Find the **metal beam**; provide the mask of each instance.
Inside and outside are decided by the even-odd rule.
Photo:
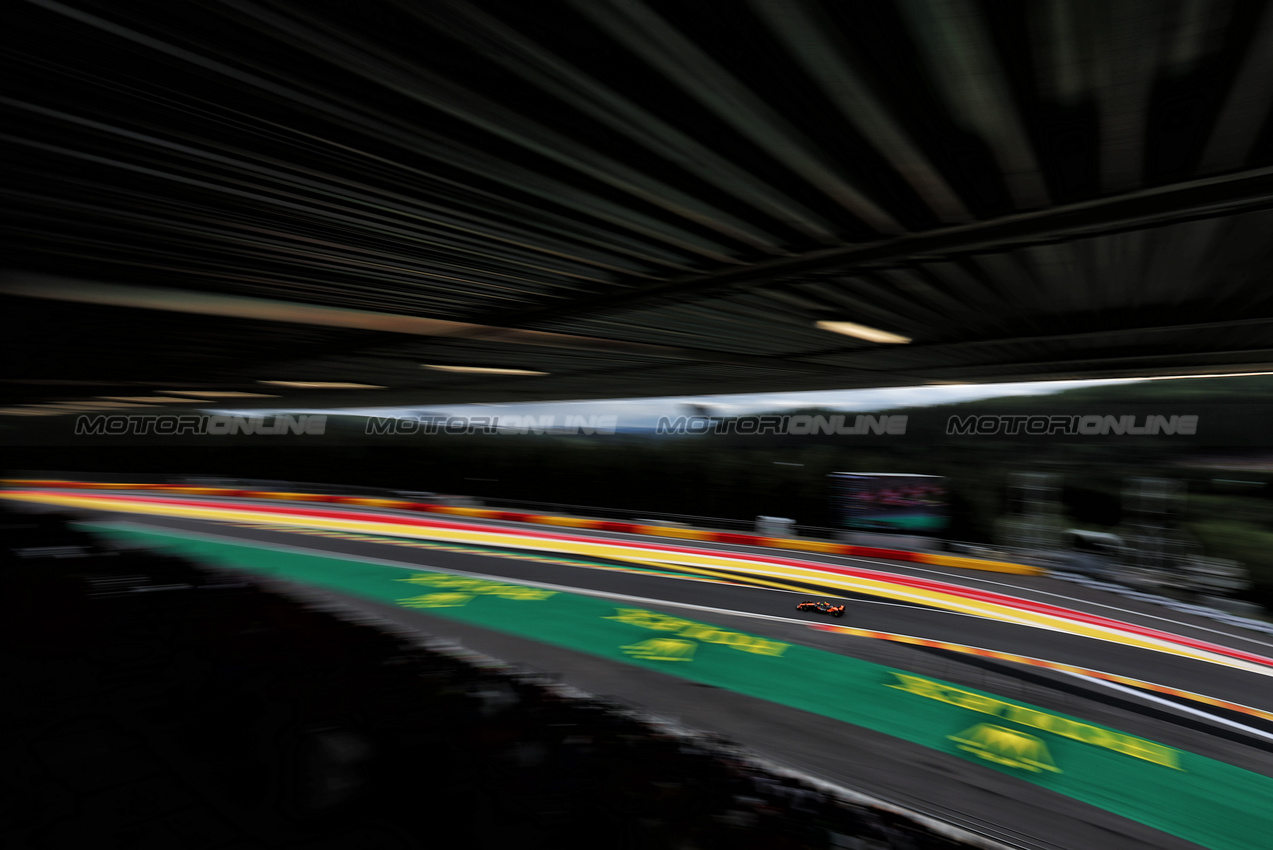
[[[913,345],[897,350],[919,354],[939,354],[986,347],[1013,345],[1035,345],[1110,338],[1128,334],[1177,334],[1204,331],[1223,331],[1251,328],[1273,326],[1273,315],[1242,319],[1174,325],[1117,328],[1067,333],[978,339],[928,345]],[[868,350],[845,352],[834,349],[801,352],[795,356],[801,358],[838,357],[842,359],[875,356],[888,351],[874,348]]]
[[[1198,170],[1201,175],[1239,168],[1244,165],[1269,117],[1273,90],[1268,84],[1273,75],[1273,3],[1264,8],[1240,69],[1228,92],[1224,107],[1212,126],[1212,132]]]
[[[1125,191],[1142,185],[1143,163],[1146,140],[1146,119],[1154,73],[1159,61],[1158,53],[1162,36],[1162,4],[1157,0],[1122,0],[1099,8],[1092,65],[1093,89],[1098,109],[1101,140],[1101,188],[1108,193]]]
[[[390,336],[468,340],[520,346],[533,346],[626,354],[671,362],[667,365],[716,365],[796,372],[808,372],[843,375],[842,367],[800,361],[794,358],[776,358],[707,350],[461,322],[252,297],[94,282],[12,270],[0,272],[0,295],[183,313],[234,319],[286,323],[359,331],[362,346],[380,344]],[[331,344],[345,354],[353,352],[338,339]]]
[[[371,110],[368,105],[327,91],[320,98],[309,94],[304,80],[294,80],[291,86],[274,81],[288,78],[285,71],[258,62],[262,74],[251,73],[183,47],[122,26],[52,0],[26,0],[32,4],[210,72],[236,84],[281,98],[296,108],[316,114],[333,123],[365,134],[374,131],[378,140],[455,167],[625,229],[722,263],[738,262],[729,249],[710,240],[512,162],[459,145],[422,124],[409,124],[395,116]],[[208,45],[209,54],[215,52],[215,45]],[[209,7],[224,11],[227,7]]]
[[[857,246],[813,251],[796,258],[765,261],[743,268],[731,268],[705,274],[680,277],[585,298],[565,301],[543,308],[491,314],[475,319],[484,323],[519,326],[621,309],[648,302],[700,297],[724,288],[761,286],[807,273],[832,270],[847,272],[861,267],[904,261],[918,263],[978,252],[1005,251],[1027,246],[1167,225],[1187,220],[1206,219],[1273,207],[1273,168],[1266,168],[1145,190],[1121,196],[1014,215],[971,225],[950,227]]]
[[[1000,166],[1008,189],[1017,209],[1038,209],[1050,205],[1050,199],[1043,175],[1001,66],[996,57],[997,50],[980,7],[967,0],[908,0],[899,6],[909,25],[934,83],[946,103],[951,118],[974,132],[986,142]]]
[[[882,206],[853,183],[845,173],[776,111],[676,28],[638,0],[571,0],[573,7],[619,43],[624,45],[760,148],[848,210],[873,231],[890,234],[904,232],[905,228]]]
[[[1137,376],[1152,377],[1155,370],[1160,374],[1187,374],[1196,369],[1199,374],[1208,374],[1222,368],[1226,373],[1273,369],[1273,349],[1264,349],[1212,351],[1185,351],[1156,355],[1129,355],[1014,362],[1010,364],[994,363],[926,368],[922,370],[927,374],[993,372],[986,377],[1004,381],[1029,380],[1040,368],[1065,366],[1081,368],[1093,368],[1122,363],[1122,367],[1108,366],[1109,370],[1134,371]],[[1200,358],[1225,358],[1241,357],[1261,359],[1234,362],[1229,360],[1207,365],[1199,365]],[[1026,367],[1022,372],[1012,372],[1010,367]],[[1179,365],[1179,361],[1189,361],[1187,365]],[[1148,365],[1154,362],[1163,364],[1158,366]]]
[[[844,116],[898,172],[943,222],[964,223],[974,218],[957,193],[851,65],[848,52],[834,42],[833,29],[824,12],[808,0],[752,0],[751,7],[783,42],[792,56],[800,63]]]
[[[710,147],[510,26],[463,0],[441,0],[428,4],[397,0],[396,5],[404,12],[462,42],[491,62],[500,64],[518,77],[648,149],[653,153],[788,226],[825,244],[839,244],[834,226],[752,172],[731,162],[720,150]]]

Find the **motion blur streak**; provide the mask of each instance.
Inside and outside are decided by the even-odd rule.
[[[761,575],[818,580],[833,587],[914,602],[1018,624],[1064,631],[1069,633],[1184,656],[1273,677],[1273,659],[1214,644],[1042,603],[933,581],[785,559],[735,555],[726,558],[717,552],[648,544],[643,545],[505,529],[494,531],[489,528],[374,514],[251,505],[228,507],[223,503],[122,496],[72,496],[31,491],[2,493],[4,497],[67,506],[236,521],[259,519],[265,513],[275,522],[310,527],[341,528],[428,539],[478,541],[498,546],[586,554],[652,563],[675,563],[732,568]]]

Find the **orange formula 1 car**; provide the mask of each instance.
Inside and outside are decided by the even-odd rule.
[[[813,611],[819,613],[828,614],[835,617],[842,617],[846,607],[842,604],[837,606],[827,602],[803,601],[796,606],[796,610],[809,611]]]

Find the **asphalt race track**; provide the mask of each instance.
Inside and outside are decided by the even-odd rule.
[[[944,650],[815,629],[809,625],[839,625],[1011,653],[1121,675],[1270,712],[1273,708],[1273,678],[1258,672],[1055,630],[983,618],[918,604],[782,582],[791,589],[730,584],[635,571],[632,564],[600,558],[557,561],[476,546],[414,548],[366,533],[329,534],[259,525],[97,510],[76,512],[87,519],[127,528],[212,536],[221,539],[576,590],[679,617],[864,660],[1030,704],[1268,776],[1273,775],[1273,721],[1107,684],[1062,672]],[[779,763],[991,835],[1015,846],[1117,848],[1192,847],[1197,845],[1013,777],[1010,773],[819,715],[671,675],[525,639],[432,613],[281,581],[286,591],[373,616],[425,634],[453,637],[479,652],[560,674],[565,681],[595,693],[612,695],[694,728],[718,732]],[[1042,577],[990,575],[853,559],[855,566],[981,588],[1177,634],[1262,656],[1273,656],[1269,637]],[[796,611],[795,604],[805,598],[843,600],[848,606],[843,620]],[[846,559],[799,554],[799,560],[842,565]],[[571,531],[571,535],[616,541],[630,536]],[[744,547],[696,545],[697,549],[745,553]]]

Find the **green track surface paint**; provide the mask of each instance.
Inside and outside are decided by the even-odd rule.
[[[428,611],[433,614],[701,682],[840,720],[967,759],[1215,850],[1265,850],[1273,845],[1273,778],[1033,706],[834,653],[781,642],[597,598],[519,585],[513,580],[488,581],[445,573],[203,538],[87,524],[96,531],[121,540],[165,547],[189,558]]]

